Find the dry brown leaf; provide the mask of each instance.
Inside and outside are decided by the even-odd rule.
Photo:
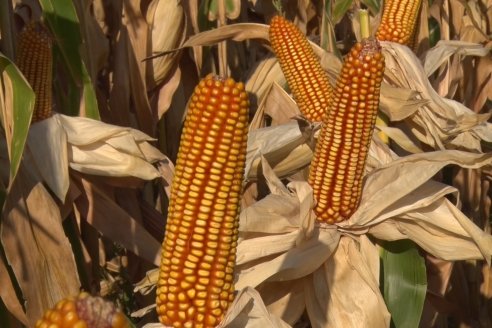
[[[158,98],[157,103],[157,119],[160,120],[164,114],[168,111],[172,103],[173,97],[181,82],[181,69],[178,67],[176,67],[173,72],[169,73],[169,79],[164,82],[157,95]]]
[[[125,68],[130,78],[130,82],[133,107],[138,123],[139,129],[151,136],[155,136],[155,119],[156,113],[152,112],[146,91],[146,68],[147,62],[143,60],[148,56],[149,47],[148,46],[148,33],[149,29],[146,21],[140,9],[140,0],[129,0],[123,2],[123,10],[121,31],[126,30],[130,41],[127,48],[128,56],[128,62]]]
[[[477,60],[476,73],[472,82],[474,87],[472,92],[471,92],[467,102],[472,110],[477,113],[481,112],[484,108],[487,101],[492,101],[492,69],[489,68],[492,67],[492,57],[484,57]]]
[[[258,39],[269,40],[268,33],[269,26],[264,24],[250,23],[238,23],[219,27],[215,29],[198,33],[192,36],[178,48],[171,51],[174,51],[188,47],[201,46],[208,46],[216,44],[219,42],[227,40],[242,41],[252,39]]]
[[[109,43],[97,21],[91,13],[91,7],[89,2],[78,0],[73,2],[76,9],[78,17],[80,21],[80,27],[84,42],[84,47],[81,47],[81,52],[88,69],[89,74],[92,81],[97,81],[98,75],[106,64],[109,54]]]
[[[78,293],[80,284],[71,246],[64,232],[58,207],[41,183],[35,181],[22,166],[19,173],[8,195],[2,217],[1,237],[8,263],[12,268],[25,300],[26,312],[30,327],[34,325],[35,321],[49,308],[61,299]]]
[[[128,34],[126,29],[121,29],[119,33],[115,36],[114,44],[112,49],[114,58],[111,63],[112,64],[111,87],[109,93],[109,107],[111,109],[107,115],[111,115],[110,121],[123,126],[130,126],[131,122],[131,94],[130,77],[128,71],[128,55],[129,41]]]
[[[0,299],[9,312],[19,321],[26,326],[28,325],[28,319],[18,298],[13,284],[8,271],[7,266],[4,260],[3,256],[0,256],[0,284],[3,288],[0,288]]]
[[[160,261],[160,243],[151,236],[130,214],[123,210],[120,206],[101,190],[95,182],[91,182],[82,176],[76,176],[81,189],[85,192],[74,202],[77,209],[89,224],[93,226],[103,235],[113,241],[121,244],[128,250],[159,267]]]

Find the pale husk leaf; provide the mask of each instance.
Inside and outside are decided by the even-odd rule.
[[[310,136],[312,135],[312,126],[299,127],[299,121],[290,121],[289,123],[281,125],[268,127],[250,131],[248,138],[247,154],[245,174],[246,179],[254,179],[261,175],[261,158],[265,157],[276,173],[280,177],[284,177],[289,175],[300,169],[309,165],[313,153],[308,144]]]
[[[280,125],[289,122],[292,118],[297,117],[302,115],[296,103],[277,82],[273,81],[262,98],[260,103],[250,124],[249,129],[251,131],[262,127],[266,124],[265,120],[267,116],[271,118],[270,126]]]
[[[47,119],[34,124],[30,127],[27,142],[27,146],[29,157],[29,161],[33,163],[38,173],[49,187],[60,200],[64,202],[69,185],[69,175],[68,170],[69,166],[67,148],[67,138],[58,120],[54,119]]]
[[[260,103],[263,98],[265,93],[269,91],[269,90],[274,82],[280,85],[285,85],[286,82],[279,64],[275,57],[267,57],[256,64],[246,81],[245,86],[245,90],[250,93],[255,95]]]
[[[306,279],[306,306],[310,319],[312,327],[316,328],[341,327],[390,327],[390,316],[379,289],[379,271],[374,271],[374,267],[379,268],[379,258],[377,248],[363,235],[356,239],[345,236],[341,238],[337,249],[327,261],[311,275],[312,279]]]
[[[378,129],[393,140],[397,142],[397,144],[405,150],[411,153],[420,153],[424,151],[406,134],[400,129],[393,127],[376,125],[377,130]]]
[[[269,312],[263,303],[261,297],[256,290],[250,287],[245,287],[244,289],[240,290],[233,303],[226,314],[225,318],[218,327],[223,328],[245,327],[246,328],[266,327],[279,328],[289,328],[290,326],[278,317],[270,313]]]
[[[184,12],[181,2],[176,0],[166,1],[153,0],[150,4],[147,10],[146,20],[150,28],[149,38],[151,39],[152,53],[162,52],[171,50],[179,46],[184,40],[186,33]],[[152,73],[148,75],[154,79],[155,84],[162,82],[176,63],[178,57],[178,53],[171,53],[157,58],[151,59]]]
[[[138,130],[108,124],[86,118],[65,116],[56,114],[52,119],[59,120],[66,134],[68,143],[68,154],[70,167],[78,171],[95,175],[114,176],[132,176],[148,180],[153,179],[160,176],[159,172],[151,163],[160,160],[164,160],[165,156],[147,143],[153,139]]]

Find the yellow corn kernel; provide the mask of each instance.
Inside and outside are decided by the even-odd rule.
[[[346,57],[336,85],[330,105],[329,113],[324,117],[323,124],[317,143],[310,169],[308,181],[313,188],[315,198],[317,202],[315,210],[319,220],[332,224],[349,218],[359,205],[362,187],[362,180],[365,163],[378,111],[380,87],[384,72],[384,58],[381,53],[381,47],[376,39],[364,39],[361,43],[357,43]]]
[[[169,206],[165,237],[162,246],[162,259],[157,287],[157,312],[161,323],[167,326],[178,327],[215,327],[220,321],[233,299],[234,288],[232,271],[234,266],[238,231],[239,200],[245,163],[246,151],[249,101],[243,84],[230,79],[223,79],[209,75],[201,81],[195,89],[190,101],[179,148]]]
[[[39,22],[34,21],[26,25],[19,34],[16,56],[16,64],[32,88],[35,94],[35,104],[32,119],[32,123],[51,117],[52,111],[52,39],[45,27]]]
[[[311,121],[316,122],[320,122],[325,114],[332,91],[326,72],[322,69],[319,59],[315,54],[305,35],[291,22],[278,15],[273,17],[270,23],[269,35],[272,48],[279,62],[284,75],[302,114]]]
[[[37,321],[35,327],[38,328],[47,327],[70,328],[130,328],[129,322],[125,315],[112,303],[101,298],[92,296],[84,292],[74,297],[72,297],[59,301],[53,308],[46,311],[42,318]]]
[[[421,3],[421,0],[385,0],[381,21],[376,34],[376,38],[380,41],[390,41],[409,46],[413,43],[414,34]]]

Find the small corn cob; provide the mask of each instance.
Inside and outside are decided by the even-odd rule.
[[[31,86],[35,94],[35,103],[32,122],[36,122],[42,120],[51,116],[52,112],[52,39],[43,25],[39,22],[31,22],[24,27],[20,33],[17,47],[16,60],[16,64]]]
[[[414,34],[421,2],[421,0],[385,0],[381,21],[376,34],[376,38],[380,41],[390,41],[409,46],[413,43]]]
[[[161,324],[174,327],[214,327],[219,323],[234,297],[233,274],[237,242],[239,205],[246,155],[248,109],[249,103],[243,84],[230,79],[222,79],[209,75],[201,81],[195,89],[190,101],[179,148],[169,206],[165,237],[162,248],[162,257],[157,288],[157,310]]]
[[[332,224],[349,218],[359,205],[365,163],[378,110],[380,87],[384,71],[384,58],[381,53],[381,47],[376,39],[364,39],[361,43],[357,43],[346,57],[335,88],[328,114],[324,117],[323,124],[318,140],[310,169],[308,181],[313,188],[315,198],[317,202],[315,210],[319,220]]]
[[[92,296],[82,291],[78,296],[61,300],[53,308],[46,311],[42,318],[36,322],[35,328],[130,328],[129,322],[123,313],[116,308],[114,304],[99,297]]]
[[[318,122],[322,121],[323,116],[327,109],[329,100],[332,93],[332,89],[326,73],[321,67],[319,59],[315,54],[305,35],[293,23],[278,15],[273,17],[270,24],[269,35],[272,48],[279,62],[288,84],[302,113],[309,121]]]

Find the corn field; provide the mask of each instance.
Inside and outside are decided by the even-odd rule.
[[[459,328],[492,327],[492,4],[492,0],[333,0],[329,1],[273,0],[2,0],[0,8],[0,328],[208,327],[236,328],[415,327]]]

